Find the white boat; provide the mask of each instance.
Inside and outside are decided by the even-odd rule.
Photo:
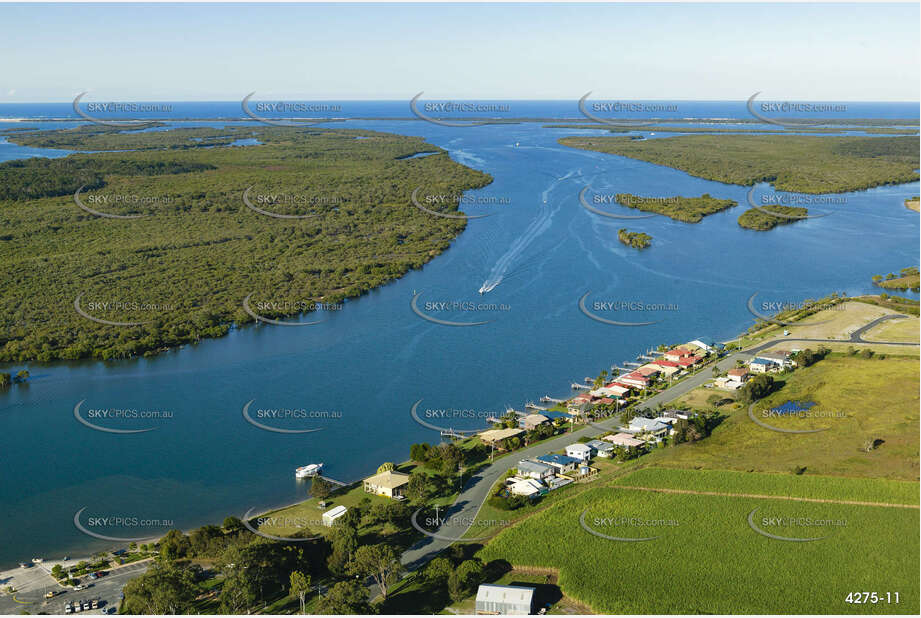
[[[318,464],[311,464],[304,466],[296,468],[295,474],[296,478],[306,478],[316,476],[320,473],[323,467],[323,462]]]

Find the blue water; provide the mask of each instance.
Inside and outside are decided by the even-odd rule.
[[[796,413],[806,411],[815,406],[816,402],[796,401],[790,400],[779,406],[772,408],[772,411],[780,414]]]
[[[406,459],[412,442],[438,442],[439,434],[412,421],[409,408],[421,398],[420,408],[500,411],[544,395],[569,396],[569,384],[632,358],[652,346],[700,338],[727,339],[752,324],[747,298],[790,302],[841,290],[851,294],[877,292],[869,278],[917,263],[918,216],[901,203],[920,192],[918,182],[846,194],[831,216],[799,222],[764,233],[740,229],[735,220],[745,207],[747,188],[698,179],[676,170],[624,158],[561,147],[555,140],[576,130],[546,130],[533,123],[453,129],[421,122],[350,120],[337,125],[416,135],[448,150],[455,161],[492,174],[494,183],[467,195],[508,200],[508,204],[472,207],[495,215],[471,221],[449,250],[418,271],[327,314],[320,325],[291,328],[264,324],[235,330],[227,336],[144,360],[31,364],[32,382],[0,394],[1,502],[5,517],[0,567],[37,555],[49,557],[118,545],[84,536],[72,524],[75,512],[167,519],[186,529],[254,508],[290,503],[304,497],[307,485],[293,479],[294,466],[324,461],[329,477],[350,481],[372,472],[380,462]],[[646,195],[710,195],[737,200],[741,205],[691,226],[658,216],[637,221],[610,220],[585,211],[576,197],[586,184],[596,193],[628,192]],[[83,409],[107,407],[172,411],[172,418],[124,423],[118,427],[157,427],[147,434],[117,435],[93,431],[74,420],[73,407],[84,399]],[[243,420],[242,407],[252,399],[257,407],[337,411],[342,417],[270,424],[323,429],[314,433],[287,435],[261,430]],[[644,327],[616,327],[593,321],[580,312],[576,302],[588,291],[591,300],[673,304],[672,309],[599,313],[610,319],[657,322]],[[410,311],[410,300],[421,291],[420,300],[506,304],[507,311],[426,311],[430,316],[453,321],[492,320],[481,327],[448,327],[425,321]],[[617,242],[620,227],[642,230],[654,236],[652,247],[639,252]],[[483,426],[482,416],[446,421],[457,429]],[[136,530],[111,529],[111,536],[139,536]],[[499,283],[486,295],[476,293],[488,281]]]

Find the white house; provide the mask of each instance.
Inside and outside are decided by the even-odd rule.
[[[591,440],[585,444],[589,446],[595,451],[599,457],[606,458],[611,457],[615,446],[609,442],[606,442],[602,440]]]
[[[340,505],[322,514],[322,521],[325,526],[332,527],[338,519],[342,517],[348,510],[345,506]]]
[[[640,417],[636,417],[631,420],[627,429],[628,433],[633,433],[637,435],[648,435],[657,440],[664,438],[669,434],[671,427],[656,420]]]
[[[545,486],[537,480],[530,478],[515,481],[509,486],[509,490],[512,494],[530,497],[537,495],[546,490]]]
[[[566,447],[565,449],[566,455],[582,462],[585,462],[591,459],[593,454],[593,448],[583,443],[576,443]]]
[[[475,604],[475,611],[477,615],[529,615],[533,611],[535,588],[520,586],[506,586],[483,584],[478,587]]]
[[[556,470],[553,467],[546,464],[527,460],[520,460],[517,466],[517,474],[522,477],[531,478],[538,480],[543,480],[554,475]]]
[[[635,439],[633,436],[625,433],[619,433],[606,436],[602,439],[609,442],[616,446],[624,448],[634,448],[643,446],[645,444],[643,441]]]
[[[581,462],[581,460],[571,457],[554,453],[539,456],[535,459],[541,463],[549,465],[555,468],[559,474],[571,471]]]

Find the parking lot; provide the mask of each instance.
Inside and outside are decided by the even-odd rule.
[[[65,603],[98,598],[100,602],[100,608],[80,613],[100,614],[117,609],[123,587],[127,581],[146,570],[150,562],[146,561],[114,569],[104,576],[93,581],[86,577],[80,577],[81,583],[89,586],[85,589],[78,591],[59,585],[49,573],[50,566],[42,565],[33,565],[26,568],[14,569],[0,573],[0,588],[5,591],[9,585],[17,591],[13,594],[0,594],[0,614],[20,614],[26,612],[30,614],[64,614]],[[46,599],[44,595],[52,590],[56,593],[52,599]]]

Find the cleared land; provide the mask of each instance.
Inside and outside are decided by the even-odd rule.
[[[632,140],[627,137],[566,137],[558,141],[565,146],[614,154],[672,167],[709,180],[748,186],[761,182],[770,182],[779,190],[809,193],[834,193],[860,190],[882,185],[906,183],[918,180],[919,159],[917,137],[819,137],[796,135],[692,135],[650,140]]]
[[[807,475],[819,475],[916,480],[919,473],[919,397],[918,360],[911,358],[866,359],[848,356],[829,356],[812,366],[775,378],[783,381],[783,386],[755,405],[755,418],[781,429],[808,430],[828,427],[825,431],[807,434],[782,433],[763,428],[749,419],[747,406],[732,405],[718,408],[726,417],[707,439],[669,449],[653,450],[646,462],[656,466],[787,473],[803,467]],[[762,412],[791,401],[814,401],[813,418],[798,418],[791,416],[764,416]],[[868,453],[862,450],[869,439],[883,441]]]
[[[864,334],[864,338],[868,340],[902,341],[909,342],[918,342],[921,337],[921,333],[919,333],[919,317],[909,317],[903,319],[887,321],[871,329]]]
[[[915,536],[919,522],[917,509],[811,503],[739,497],[660,493],[611,488],[597,488],[539,514],[497,536],[479,554],[485,561],[503,559],[518,567],[558,568],[561,590],[600,613],[915,613],[918,608],[918,546],[903,540]],[[859,590],[900,591],[899,605],[854,605],[844,602],[849,592]],[[748,516],[757,508],[756,525],[770,533],[791,538],[828,537],[811,543],[782,541],[762,536],[748,525]],[[828,523],[823,526],[779,526],[769,520],[779,518],[810,518]],[[579,525],[582,513],[587,526],[602,534],[624,538],[658,537],[651,541],[625,542],[599,538]],[[693,582],[686,594],[676,594],[676,583],[686,577]]]

